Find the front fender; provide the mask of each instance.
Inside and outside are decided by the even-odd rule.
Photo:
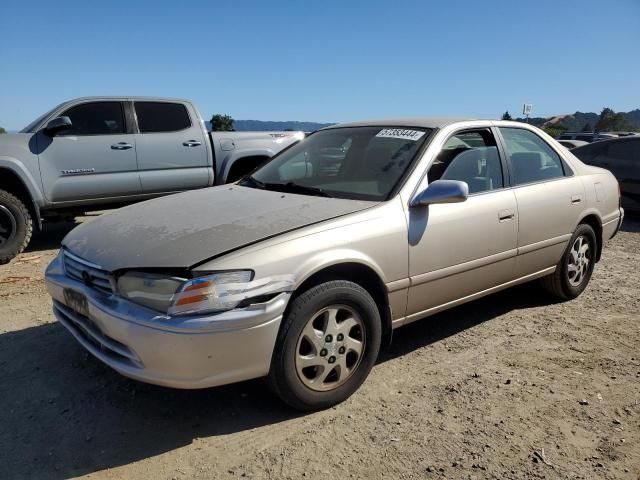
[[[45,201],[42,194],[40,182],[24,164],[24,163],[14,158],[0,155],[0,170],[5,169],[11,171],[15,176],[21,180],[24,186],[29,193],[32,201],[39,207],[44,205]]]
[[[264,157],[271,158],[277,153],[275,150],[268,148],[249,148],[247,149],[242,149],[230,151],[227,155],[224,156],[219,164],[219,170],[217,173],[217,178],[221,179],[221,182],[225,182],[222,179],[226,179],[229,172],[233,164],[240,159],[248,157]]]
[[[373,270],[381,281],[383,285],[387,285],[387,280],[380,265],[373,259],[361,251],[347,248],[338,248],[320,252],[308,258],[301,263],[296,270],[295,275],[295,289],[299,288],[305,281],[321,271],[340,264],[356,263],[368,267]]]

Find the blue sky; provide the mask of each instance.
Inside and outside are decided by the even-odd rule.
[[[185,97],[194,100],[204,116],[225,112],[238,119],[336,121],[404,115],[438,115],[495,118],[507,110],[519,115],[524,101],[533,103],[535,115],[601,110],[605,106],[624,111],[640,107],[640,62],[636,59],[640,38],[640,0],[593,0],[373,1],[170,1],[76,1],[3,0],[0,10],[0,127],[17,130],[41,113],[63,100],[84,95],[149,95]]]

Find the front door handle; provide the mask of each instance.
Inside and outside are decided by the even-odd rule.
[[[582,200],[582,196],[580,195],[573,195],[571,198],[571,203],[574,204],[580,203]]]
[[[513,209],[506,209],[498,212],[499,221],[502,222],[512,220],[515,216],[515,210]]]
[[[111,147],[109,147],[113,150],[127,150],[133,148],[133,145],[125,142],[119,142],[119,143],[111,145]]]
[[[182,143],[182,145],[186,147],[193,147],[200,146],[201,144],[201,142],[194,140],[189,140]]]

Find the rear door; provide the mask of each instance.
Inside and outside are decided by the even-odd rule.
[[[554,149],[542,138],[530,130],[512,127],[500,127],[499,130],[509,162],[510,173],[518,208],[518,255],[516,263],[516,278],[535,273],[557,264],[584,207],[584,191],[582,183]]]
[[[212,170],[208,163],[208,151],[203,131],[198,119],[183,103],[162,101],[134,101],[134,108],[138,129],[136,136],[137,157],[143,193],[156,193],[186,190],[208,186]]]
[[[60,202],[109,198],[139,194],[141,192],[137,169],[136,158],[135,139],[130,127],[127,123],[123,101],[91,101],[74,105],[59,113],[59,116],[68,116],[72,122],[72,127],[51,137],[41,131],[36,134],[39,159],[45,195],[50,202]]]

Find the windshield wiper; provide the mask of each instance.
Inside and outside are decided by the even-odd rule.
[[[251,175],[249,176],[244,178],[242,182],[242,186],[246,186],[246,183],[250,183],[254,185],[256,187],[261,189],[265,189],[266,187],[265,183],[258,180],[252,176]]]
[[[286,183],[263,183],[265,189],[278,191],[285,192],[307,194],[324,197],[332,197],[322,189],[317,187],[303,185],[295,183],[290,181]]]

